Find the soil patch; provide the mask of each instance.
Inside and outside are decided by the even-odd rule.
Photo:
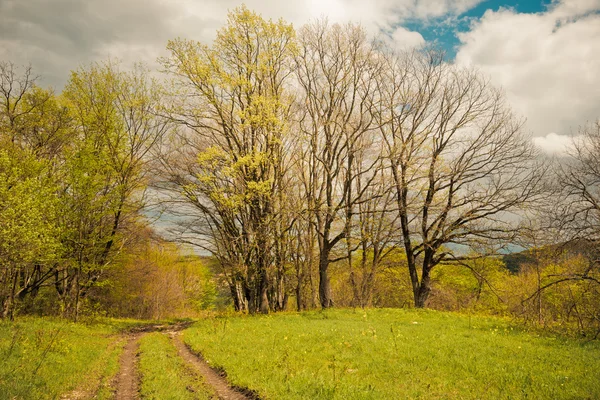
[[[116,400],[130,400],[139,398],[139,377],[137,371],[137,364],[139,340],[145,333],[136,333],[129,336],[120,359],[120,369],[116,379]]]
[[[139,398],[139,393],[140,379],[137,366],[138,360],[138,355],[139,341],[146,333],[160,331],[178,332],[190,326],[193,321],[184,321],[174,324],[167,325],[159,324],[151,324],[133,328],[128,336],[127,341],[120,359],[120,367],[115,386],[116,390],[115,400],[131,400]]]
[[[168,332],[173,340],[174,344],[178,351],[180,356],[189,364],[193,366],[204,378],[207,383],[212,387],[219,398],[225,400],[258,400],[259,398],[255,393],[242,389],[232,388],[223,377],[209,366],[200,356],[193,353],[183,342],[180,336],[177,332]]]

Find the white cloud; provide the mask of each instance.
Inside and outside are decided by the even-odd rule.
[[[393,33],[403,47],[417,45],[424,42],[420,34],[397,27],[406,19],[419,19],[424,20],[459,15],[483,0],[302,0],[285,2],[280,0],[55,0],[0,0],[0,59],[21,64],[31,63],[37,73],[42,75],[42,84],[51,84],[60,88],[68,78],[69,70],[90,62],[112,57],[122,58],[127,66],[135,61],[142,61],[154,66],[157,55],[164,55],[167,40],[179,37],[193,39],[208,43],[214,39],[216,30],[226,22],[227,11],[245,3],[248,8],[262,14],[264,18],[283,19],[298,27],[311,19],[325,16],[332,22],[359,22],[372,35],[382,32]]]
[[[416,5],[415,10],[412,16],[419,19],[436,18],[446,15],[459,15],[467,11],[483,1],[484,0],[421,0],[414,2]]]
[[[527,127],[537,136],[554,132],[565,134],[583,124],[600,116],[600,21],[600,0],[567,0],[554,2],[546,12],[535,14],[520,14],[511,9],[501,9],[496,12],[487,11],[479,22],[474,23],[471,30],[459,35],[462,44],[457,53],[456,64],[473,65],[492,78],[493,83],[503,87],[511,104],[518,113],[527,117]]]
[[[600,0],[564,0],[562,1],[556,1],[552,4],[551,9],[553,14],[558,17],[561,18],[573,19],[575,17],[584,15],[590,12],[598,11],[600,8]]]
[[[545,136],[537,137],[533,138],[533,143],[545,152],[551,154],[555,154],[559,155],[564,154],[574,149],[574,142],[578,138],[566,135],[561,135],[554,133],[550,133]]]
[[[346,19],[346,15],[345,8],[341,0],[307,0],[307,7],[310,15],[314,18],[318,18],[322,15],[326,15],[334,22],[340,22]]]
[[[417,48],[425,44],[425,40],[421,34],[417,32],[408,30],[400,26],[395,30],[391,36],[391,45],[396,48],[400,50],[405,50],[413,48]]]

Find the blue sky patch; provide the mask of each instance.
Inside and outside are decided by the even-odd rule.
[[[472,22],[479,20],[487,10],[491,10],[496,11],[501,8],[509,8],[514,10],[519,13],[537,13],[546,11],[552,0],[486,0],[470,10],[458,16],[451,16],[425,21],[415,19],[404,21],[401,25],[409,30],[419,32],[427,42],[435,45],[445,50],[447,55],[447,60],[454,60],[460,43],[456,33],[461,32],[468,31]]]

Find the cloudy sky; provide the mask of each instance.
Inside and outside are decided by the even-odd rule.
[[[326,16],[333,22],[355,21],[360,23],[372,34],[387,35],[399,49],[433,43],[446,49],[450,61],[458,64],[474,66],[504,89],[515,111],[527,119],[527,129],[536,137],[535,142],[550,152],[559,151],[569,144],[569,136],[575,134],[578,126],[600,117],[600,0],[247,0],[246,6],[269,18],[283,18],[298,27],[312,18]],[[154,67],[157,56],[165,55],[166,40],[178,37],[194,39],[209,43],[226,20],[227,11],[240,5],[243,1],[233,0],[0,0],[0,60],[32,65],[44,86],[50,85],[60,91],[71,69],[110,57],[121,59],[126,65],[141,60]]]

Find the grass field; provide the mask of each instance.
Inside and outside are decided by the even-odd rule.
[[[256,390],[263,399],[557,399],[600,399],[600,343],[576,340],[525,332],[500,319],[468,316],[422,310],[373,309],[365,311],[335,310],[323,312],[289,313],[255,317],[223,317],[203,320],[184,332],[184,339],[194,350],[202,353],[213,366],[224,369],[233,384]]]
[[[325,312],[283,313],[264,316],[225,316],[202,319],[182,333],[185,341],[215,367],[225,370],[231,383],[255,391],[263,399],[576,399],[600,399],[600,342],[579,340],[524,331],[504,320],[422,310],[373,309],[369,310],[330,310]],[[119,333],[143,321],[107,320],[102,323],[78,324],[43,318],[23,318],[14,322],[0,321],[0,399],[56,399],[74,390],[85,398],[109,399],[114,395],[111,385],[119,368],[118,361],[125,340]],[[156,332],[143,335],[139,344],[140,395],[147,399],[207,399],[215,396],[199,375],[181,359],[167,334]]]
[[[141,397],[145,399],[167,400],[208,399],[216,398],[200,376],[191,370],[178,355],[176,349],[170,339],[164,333],[151,333],[146,335],[141,339],[139,348],[140,356],[139,366],[141,378]]]
[[[109,398],[112,394],[109,389],[110,379],[118,372],[118,358],[122,348],[113,335],[128,324],[125,320],[114,324],[98,324],[88,325],[71,323],[59,320],[36,318],[24,318],[14,322],[0,321],[0,388],[0,399],[54,399],[71,390],[81,389],[93,394],[98,398]]]

